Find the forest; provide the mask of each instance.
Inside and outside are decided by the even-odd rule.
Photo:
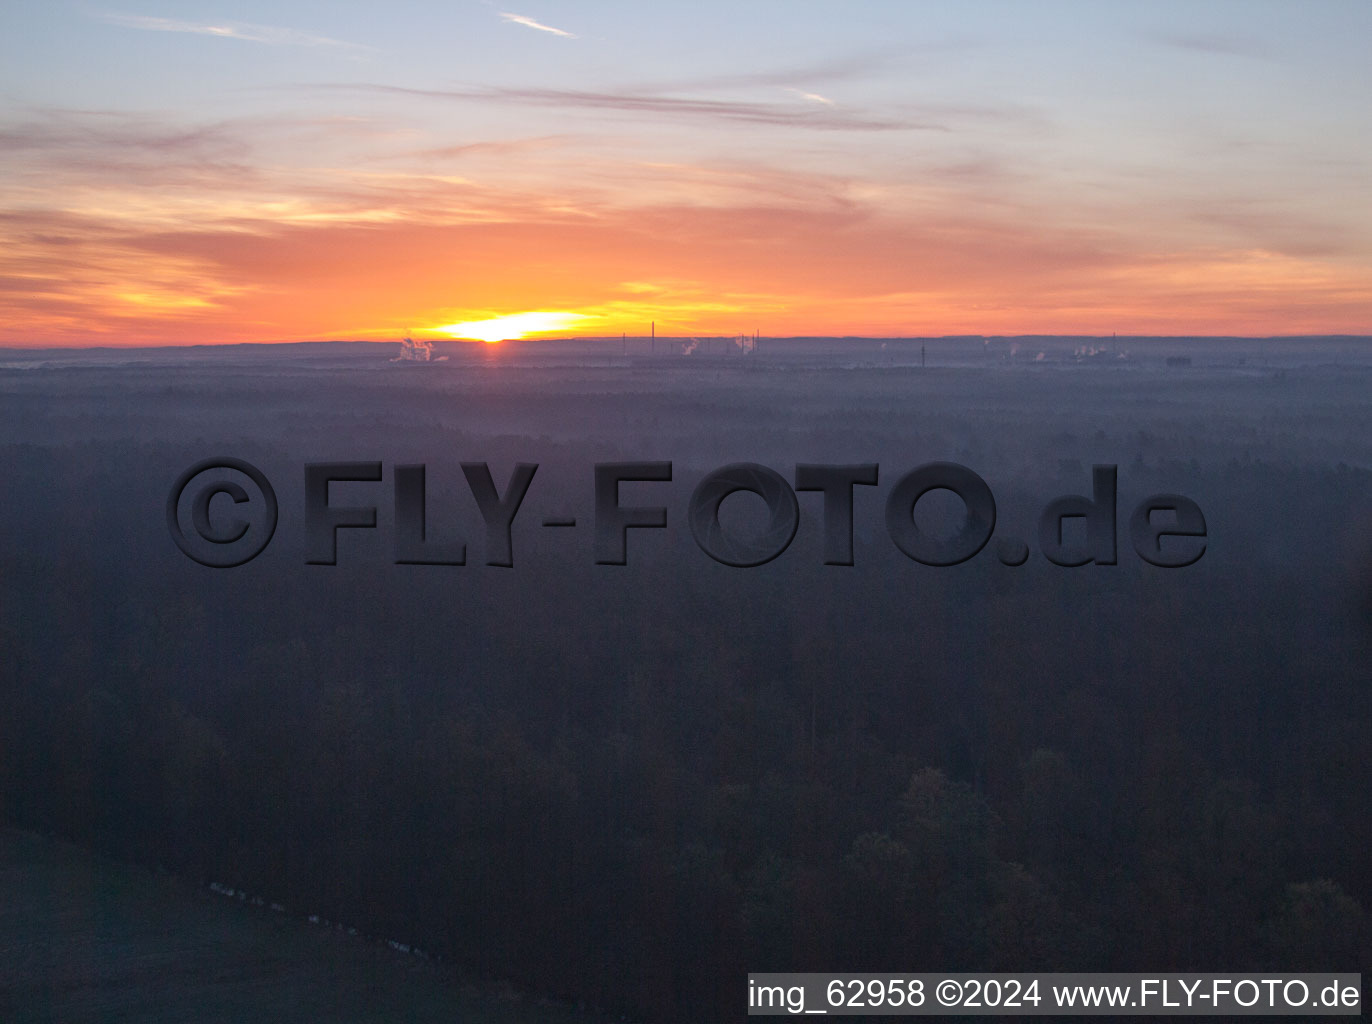
[[[227,886],[429,950],[483,978],[648,1021],[728,1020],[742,1014],[747,971],[1359,970],[1372,953],[1372,686],[1372,354],[1356,346],[1263,354],[1197,343],[1195,367],[1167,367],[1168,348],[1126,365],[980,365],[935,351],[934,365],[864,365],[812,353],[749,371],[734,363],[602,365],[526,352],[399,369],[363,349],[57,361],[1,367],[0,819],[124,860]],[[687,528],[690,494],[707,472],[736,461],[761,462],[793,482],[797,465],[882,463],[880,484],[854,488],[854,565],[824,565],[823,494],[799,491],[799,529],[784,556],[744,569],[707,557]],[[958,566],[922,566],[893,546],[882,517],[890,486],[910,467],[940,460],[971,466],[996,493],[996,537],[1028,542],[1023,566],[997,559],[995,542]],[[189,465],[226,454],[260,467],[280,496],[280,526],[262,556],[236,568],[210,569],[186,557],[167,536],[167,490]],[[1117,564],[1053,565],[1040,550],[1037,511],[1059,495],[1092,495],[1092,466],[1118,465],[1120,555]],[[595,463],[672,459],[672,481],[620,484],[621,505],[665,505],[666,528],[630,530],[627,564],[597,564],[592,535]],[[377,505],[378,530],[339,529],[337,564],[310,564],[303,467],[360,458],[384,463],[384,481],[334,483],[331,505]],[[1145,495],[1186,494],[1205,512],[1205,556],[1176,569],[1149,564],[1131,551],[1127,514]],[[396,464],[428,466],[431,538],[470,544],[465,566],[395,564],[390,486]],[[485,461],[501,493],[517,462],[539,463],[513,528],[514,565],[484,565],[485,534],[462,462]],[[767,518],[744,502],[731,512],[736,530]],[[576,515],[576,528],[545,530],[550,515]]]

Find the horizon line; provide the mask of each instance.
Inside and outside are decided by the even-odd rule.
[[[1290,341],[1319,339],[1372,342],[1372,332],[1366,333],[1311,333],[1256,335],[1224,334],[1054,334],[1050,333],[908,335],[758,335],[760,339],[772,342],[821,341],[844,342],[878,341],[883,342],[981,342],[1045,339],[1146,342],[1153,341]],[[401,339],[353,338],[316,338],[266,341],[212,341],[63,344],[49,345],[0,341],[0,351],[69,351],[256,347],[271,347],[304,345],[399,344]],[[729,340],[750,335],[724,334],[698,334],[694,335],[602,335],[511,338],[490,342],[472,338],[417,338],[429,344],[493,347],[511,344],[619,343],[629,338],[638,341],[689,342],[695,340]]]

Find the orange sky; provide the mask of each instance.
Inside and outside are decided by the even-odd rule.
[[[1171,254],[1141,248],[1129,234],[940,216],[904,221],[872,211],[674,207],[590,210],[557,220],[428,226],[408,219],[374,224],[331,223],[131,232],[89,220],[61,225],[60,244],[47,237],[9,248],[5,261],[33,282],[33,290],[3,296],[6,342],[128,344],[328,338],[393,338],[406,329],[441,338],[439,326],[535,310],[573,312],[583,317],[571,333],[584,335],[643,334],[652,320],[662,335],[731,334],[759,329],[766,335],[929,335],[967,333],[1279,334],[1348,332],[1372,319],[1372,288],[1363,267],[1260,250],[1209,248]]]
[[[1146,24],[1071,23],[1114,53],[1066,78],[1053,60],[1067,44],[1031,25],[979,44],[948,42],[990,20],[910,28],[910,53],[875,54],[871,27],[808,25],[807,45],[768,54],[768,66],[741,76],[711,64],[713,49],[663,51],[666,67],[634,66],[636,34],[673,33],[671,7],[652,24],[604,23],[625,38],[513,21],[474,4],[462,30],[485,33],[491,54],[460,72],[425,57],[389,62],[423,27],[423,4],[376,46],[347,41],[365,30],[345,22],[323,31],[118,14],[81,23],[90,49],[41,51],[49,26],[38,13],[16,26],[41,52],[14,51],[0,131],[0,345],[134,345],[447,335],[444,325],[533,312],[569,314],[563,335],[665,334],[866,335],[1015,334],[1275,334],[1372,332],[1372,222],[1366,210],[1366,111],[1342,99],[1364,75],[1338,45],[1313,38],[1279,60],[1263,48],[1290,28],[1271,24],[1245,36],[1161,36]],[[607,51],[624,60],[610,86],[601,70]],[[1018,74],[1016,94],[994,87]]]

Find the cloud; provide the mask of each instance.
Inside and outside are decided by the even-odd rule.
[[[249,140],[262,125],[252,119],[187,125],[171,123],[150,115],[45,108],[29,111],[27,119],[0,122],[0,208],[23,206],[54,192],[62,192],[71,208],[126,188],[178,188],[177,197],[241,190],[259,178],[259,172],[251,163],[253,148]],[[161,201],[169,204],[173,198],[164,192]]]
[[[188,127],[170,126],[146,117],[99,111],[41,110],[41,120],[0,124],[0,147],[12,154],[25,151],[62,152],[68,156],[83,151],[98,153],[103,159],[113,152],[150,154],[158,158],[175,154],[187,154],[198,157],[222,159],[228,150],[238,151],[241,147],[225,122]]]
[[[750,124],[838,131],[881,131],[904,130],[951,131],[950,126],[938,120],[913,116],[901,118],[877,116],[850,110],[797,109],[795,105],[643,94],[638,92],[573,90],[545,88],[506,88],[434,90],[375,84],[342,84],[315,86],[330,89],[355,89],[381,93],[463,101],[481,101],[638,114],[658,119],[669,117],[730,121]]]
[[[1253,57],[1265,57],[1270,55],[1269,49],[1251,38],[1230,34],[1208,33],[1154,32],[1147,35],[1153,42],[1173,48],[1213,54]]]
[[[558,147],[568,144],[573,137],[562,135],[503,140],[488,140],[427,148],[400,155],[436,158],[460,158],[484,156],[501,157]]]
[[[106,12],[93,15],[100,20],[123,27],[141,30],[205,35],[275,45],[340,48],[354,50],[364,50],[372,48],[327,37],[314,35],[293,29],[238,22],[205,23],[113,12]]]
[[[512,13],[502,12],[498,15],[504,20],[510,23],[521,25],[534,29],[566,38],[578,38],[575,34],[541,23],[529,17]]]
[[[1272,253],[1291,258],[1335,258],[1359,255],[1361,240],[1356,229],[1341,220],[1304,213],[1295,209],[1239,200],[1213,200],[1203,204],[1183,204],[1179,212],[1187,213],[1193,221],[1219,229],[1218,241],[1223,244]]]
[[[823,82],[849,81],[877,78],[889,71],[902,69],[918,58],[925,58],[924,63],[933,55],[964,51],[976,45],[972,40],[961,39],[916,45],[906,44],[873,48],[828,59],[779,69],[713,74],[637,83],[633,91],[648,93],[664,93],[748,89],[762,87],[786,87]]]
[[[835,101],[829,98],[814,92],[808,92],[797,88],[786,86],[785,90],[799,97],[808,101],[817,103],[832,107],[836,105]]]

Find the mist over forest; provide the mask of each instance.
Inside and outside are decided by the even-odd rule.
[[[59,837],[106,856],[237,890],[427,950],[474,976],[639,1020],[720,1020],[742,1015],[747,971],[1355,971],[1372,961],[1372,359],[1369,339],[766,339],[628,340],[436,345],[443,361],[394,363],[397,346],[366,343],[72,351],[0,350],[0,824]],[[712,469],[758,462],[794,484],[797,464],[879,465],[878,484],[853,488],[853,565],[825,565],[822,494],[800,491],[797,535],[780,556],[752,569],[721,565],[700,549],[686,521],[693,488]],[[197,565],[168,536],[167,494],[189,466],[219,455],[246,460],[272,481],[280,519],[263,554],[236,569]],[[968,466],[989,484],[998,510],[993,540],[964,564],[934,568],[907,558],[887,534],[885,500],[904,473],[936,460]],[[1117,565],[1056,566],[1039,550],[1039,511],[1059,495],[1091,495],[1095,465],[1118,467]],[[620,505],[665,507],[666,529],[629,529],[626,565],[596,564],[594,466],[670,460],[672,480],[623,483]],[[1184,568],[1159,568],[1135,554],[1127,521],[1144,497],[1183,494],[1205,513],[1205,554]],[[336,565],[308,564],[305,465],[379,461],[383,479],[331,484],[329,505],[376,508],[376,528],[338,530]],[[466,565],[395,564],[395,467],[424,464],[429,540],[466,544]],[[512,567],[496,566],[462,463],[485,463],[501,493],[518,462],[538,465],[512,528]],[[934,533],[956,529],[963,506],[937,491],[921,501],[916,521]],[[720,513],[731,531],[759,531],[762,503],[740,493]],[[1000,539],[1028,543],[1022,567],[997,559]],[[224,494],[209,505],[212,519],[235,515]]]

